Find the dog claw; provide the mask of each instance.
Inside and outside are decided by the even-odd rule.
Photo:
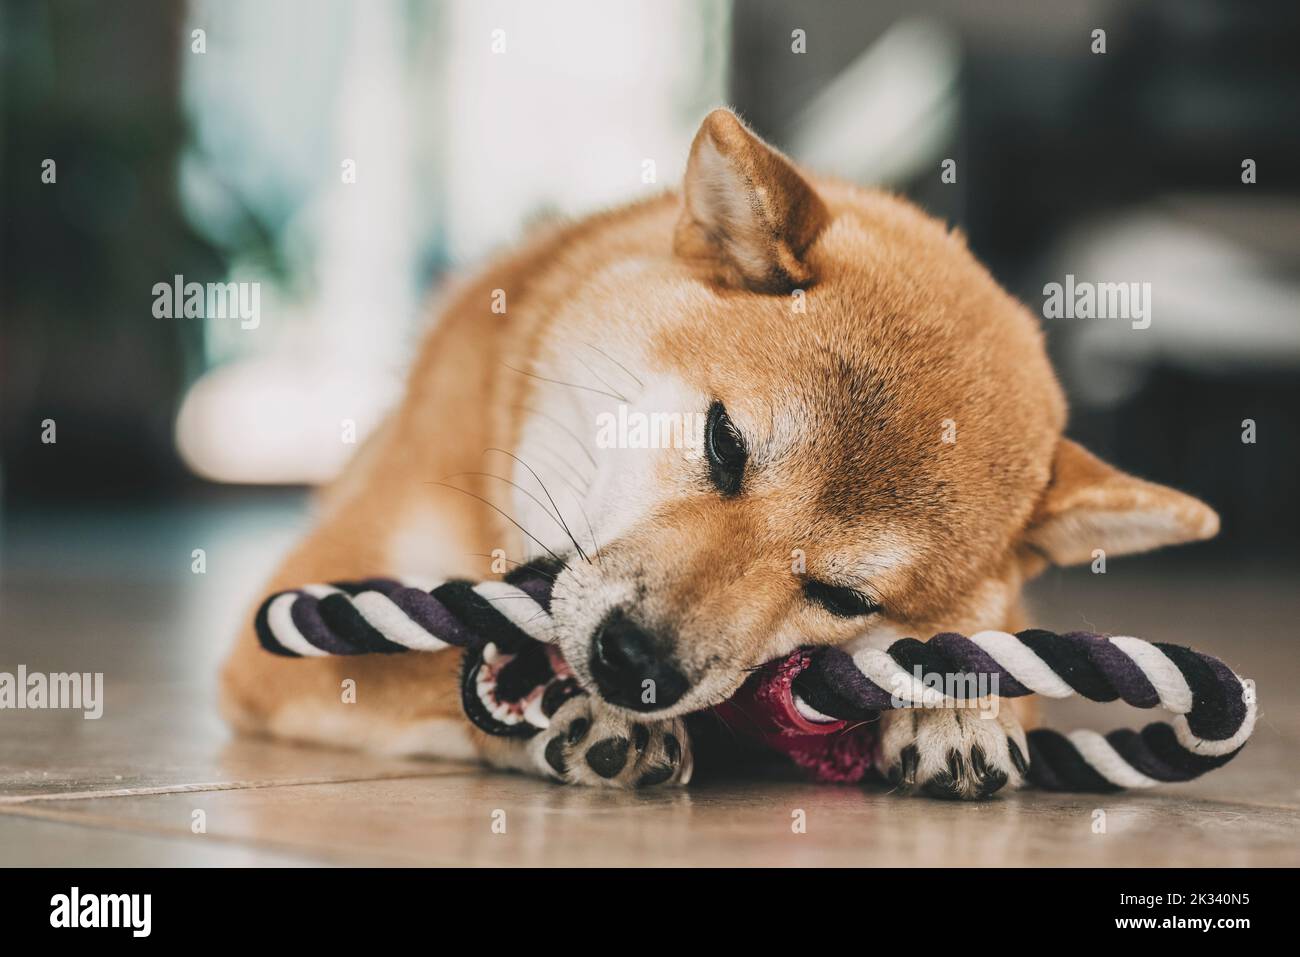
[[[585,736],[590,727],[590,722],[584,718],[578,718],[573,721],[568,731],[567,740],[570,745],[576,744],[582,740]]]
[[[1029,765],[1023,753],[1014,738],[1008,737],[1008,745],[1011,759],[1016,769],[1022,776],[1027,777],[1029,770]]]
[[[889,772],[889,782],[895,787],[904,791],[910,790],[915,784],[916,776],[919,765],[919,752],[915,746],[908,746],[901,751],[900,758],[900,763],[893,766]]]
[[[1014,738],[1018,729],[1011,714],[973,720],[966,716],[940,709],[909,714],[896,713],[888,719],[882,735],[882,748],[888,780],[898,793],[918,792],[929,797],[946,800],[977,800],[989,798],[1009,784],[1023,779],[1027,766],[1023,749]]]
[[[660,765],[652,768],[639,778],[636,785],[638,788],[654,786],[665,782],[671,778],[676,768],[671,765]]]
[[[941,772],[924,784],[922,789],[924,793],[933,798],[944,800],[960,800],[963,796],[963,789],[960,778],[954,777],[950,772]]]

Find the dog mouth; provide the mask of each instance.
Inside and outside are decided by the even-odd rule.
[[[500,651],[492,643],[484,648],[482,665],[477,672],[475,687],[480,701],[496,720],[509,725],[525,721],[539,727],[546,727],[547,719],[542,710],[542,700],[548,684],[544,679],[519,695],[520,683],[514,665],[524,665],[520,654],[507,654]],[[573,676],[562,656],[551,646],[545,646],[546,660],[552,680]]]
[[[476,656],[466,656],[462,678],[462,699],[466,713],[477,727],[495,736],[527,737],[549,727],[551,717],[566,700],[585,693],[558,648],[549,644],[532,644],[514,653],[504,652],[490,642]]]

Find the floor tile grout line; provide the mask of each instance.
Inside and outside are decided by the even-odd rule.
[[[0,810],[0,814],[11,820],[18,819],[73,826],[99,832],[153,837],[180,842],[200,837],[183,828],[159,826],[148,821],[71,811],[32,807]],[[273,839],[244,837],[237,835],[216,832],[202,834],[203,840],[253,851],[259,851],[300,858],[298,866],[347,866],[355,861],[341,857],[339,853],[323,850],[318,845],[279,841]],[[411,866],[406,858],[380,853],[370,863],[374,866]]]
[[[0,814],[19,812],[24,805],[42,802],[72,801],[86,801],[103,798],[165,796],[171,794],[200,793],[217,793],[225,791],[250,790],[422,779],[441,781],[467,776],[475,776],[472,768],[450,769],[435,774],[424,770],[358,776],[293,778],[274,781],[242,781],[202,783],[141,788],[127,788],[27,795],[0,796]],[[1300,813],[1300,804],[1290,802],[1209,797],[1185,797],[1184,799],[1206,806],[1206,810],[1236,808]],[[1020,792],[1027,796],[1063,797],[1061,793],[1032,791]],[[1174,796],[1154,793],[1132,792],[1133,797]],[[1084,792],[1073,795],[1081,800],[1089,797]],[[618,811],[618,806],[601,810]]]
[[[255,781],[216,782],[150,787],[76,791],[72,792],[0,796],[0,814],[7,813],[7,809],[41,801],[75,801],[122,797],[142,797],[173,794],[214,792],[234,790],[255,790],[272,788],[412,779],[425,777],[438,778],[446,776],[423,771],[412,771],[370,776],[316,777],[261,782]]]
[[[144,821],[137,821],[105,815],[93,815],[32,807],[6,811],[0,810],[0,814],[11,820],[19,819],[72,826],[100,832],[156,838],[179,842],[195,839],[199,836],[179,827],[163,827]],[[323,863],[337,863],[325,854],[313,853],[313,849],[307,846],[264,839],[252,839],[220,833],[202,834],[203,840],[244,849],[300,858],[299,866],[319,866]]]
[[[102,798],[161,796],[172,794],[205,793],[239,790],[258,790],[276,788],[407,780],[425,778],[440,780],[472,774],[474,769],[468,767],[463,769],[457,768],[435,773],[423,769],[358,776],[292,778],[274,781],[240,781],[201,783],[152,787],[87,790],[72,792],[0,796],[0,815],[32,803],[52,801],[84,801]],[[1189,797],[1195,803],[1224,808],[1240,807],[1245,809],[1300,812],[1300,804],[1292,802],[1206,797]],[[1051,792],[1025,791],[1026,796],[1042,795],[1063,796]],[[1153,793],[1132,792],[1133,796],[1161,796]],[[1077,794],[1078,799],[1086,798],[1087,794]]]

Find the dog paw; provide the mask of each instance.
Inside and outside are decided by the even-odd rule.
[[[1020,787],[1028,769],[1026,736],[1009,707],[1000,707],[994,716],[992,708],[906,709],[884,713],[880,765],[890,783],[901,793],[916,793],[947,800],[978,800],[988,798],[1005,786]]]
[[[550,727],[529,741],[529,749],[534,762],[544,775],[567,783],[593,785],[627,789],[688,784],[693,768],[689,740],[684,723],[678,719],[656,722],[641,721],[590,696],[584,695],[568,700],[551,718]]]

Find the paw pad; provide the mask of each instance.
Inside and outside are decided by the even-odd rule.
[[[630,744],[629,738],[608,738],[595,744],[587,751],[586,762],[594,772],[603,778],[612,778],[622,771],[626,763]]]

